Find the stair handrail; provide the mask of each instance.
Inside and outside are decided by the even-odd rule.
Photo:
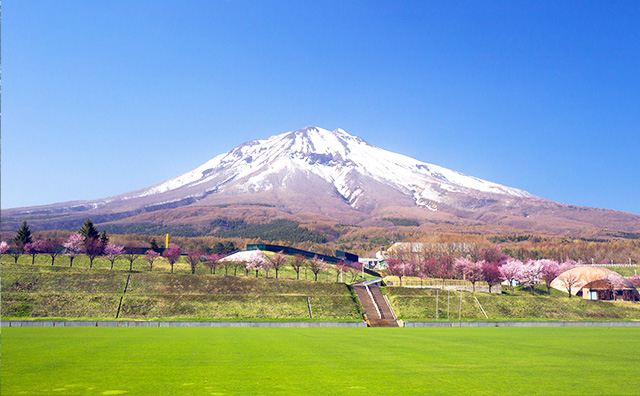
[[[375,308],[379,318],[382,319],[382,316],[379,308],[367,284],[365,283],[364,285],[371,300]]]
[[[397,320],[397,317],[394,310],[389,301],[386,295],[383,294],[384,299],[390,310],[393,316],[393,319],[396,320]]]

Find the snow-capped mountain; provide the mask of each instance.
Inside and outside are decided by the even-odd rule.
[[[435,211],[440,203],[446,203],[450,193],[460,193],[472,195],[480,193],[488,193],[514,197],[535,197],[525,191],[500,185],[469,176],[435,165],[426,163],[372,146],[360,138],[350,135],[341,129],[330,131],[312,126],[296,131],[276,135],[264,140],[256,140],[240,145],[229,152],[218,156],[191,171],[152,187],[123,197],[129,199],[152,196],[183,189],[201,188],[201,194],[218,193],[248,194],[277,189],[295,189],[299,187],[301,176],[313,176],[330,186],[329,191],[334,192],[352,207],[358,209],[363,207],[362,198],[368,195],[373,197],[378,193],[373,189],[366,189],[363,181],[369,179],[388,186],[412,198],[416,205]]]
[[[561,231],[573,228],[605,228],[628,231],[640,231],[640,216],[602,209],[580,208],[548,201],[522,190],[490,182],[375,147],[341,129],[330,131],[312,125],[302,129],[244,143],[225,153],[217,156],[193,170],[151,187],[100,200],[64,203],[31,208],[3,210],[3,220],[29,216],[66,213],[65,221],[90,216],[96,221],[163,222],[169,216],[168,210],[174,210],[170,216],[176,221],[198,222],[200,218],[211,218],[211,213],[241,216],[244,212],[238,206],[250,206],[264,208],[263,218],[291,217],[303,220],[318,219],[362,225],[380,225],[382,217],[407,217],[424,222],[443,222],[459,224],[480,223],[508,225],[517,228]],[[178,216],[175,209],[198,208]]]

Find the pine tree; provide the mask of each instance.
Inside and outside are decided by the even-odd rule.
[[[100,241],[102,245],[102,246],[106,246],[109,242],[109,237],[106,231],[104,229],[100,235]]]
[[[150,249],[155,252],[159,253],[161,249],[157,242],[155,238],[151,238],[150,243]]]
[[[19,251],[24,251],[24,246],[28,243],[32,243],[32,239],[31,232],[28,225],[26,221],[23,221],[22,225],[15,235],[14,240],[15,244]]]
[[[79,230],[78,232],[86,239],[97,239],[101,236],[100,235],[98,231],[94,226],[93,222],[88,218],[87,219],[83,225]]]

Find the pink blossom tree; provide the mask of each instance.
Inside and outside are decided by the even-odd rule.
[[[479,281],[483,280],[482,265],[485,263],[484,260],[480,262],[474,262],[468,259],[464,258],[458,258],[455,262],[455,268],[462,274],[464,279],[472,283],[473,292],[475,292],[475,283]]]
[[[42,241],[39,249],[42,254],[48,255],[51,259],[51,265],[54,266],[55,258],[60,255],[62,250],[60,244],[60,240],[55,240],[47,239]]]
[[[150,249],[145,252],[145,256],[144,259],[149,263],[150,267],[150,273],[152,270],[154,262],[161,258],[161,254],[151,249]]]
[[[524,285],[529,287],[532,297],[535,292],[535,287],[540,281],[543,269],[541,263],[538,261],[532,260],[528,260],[523,266],[520,276],[519,282]]]
[[[388,270],[391,275],[399,277],[400,286],[402,286],[402,278],[405,276],[411,276],[414,271],[412,264],[404,262],[398,259],[390,258],[385,261]]]
[[[165,259],[170,263],[171,269],[171,273],[173,273],[174,268],[174,264],[178,261],[182,253],[179,247],[175,246],[173,246],[166,249],[165,249],[162,255],[164,259]]]
[[[23,249],[24,254],[27,254],[32,256],[32,260],[31,264],[33,265],[35,261],[35,256],[36,256],[38,252],[34,242],[29,242],[24,244]]]
[[[285,266],[287,262],[287,258],[284,254],[283,251],[279,251],[272,257],[268,258],[272,268],[275,270],[275,275],[277,280],[278,278],[278,274],[279,270],[283,269]]]
[[[99,238],[90,238],[86,237],[84,241],[84,249],[85,255],[89,258],[90,262],[90,268],[92,268],[92,264],[96,257],[101,256],[104,248],[104,246]]]
[[[73,261],[79,255],[83,254],[84,250],[84,237],[78,233],[74,233],[69,236],[65,243],[63,243],[64,252],[63,254],[69,257],[70,263],[70,267],[72,267]]]
[[[318,274],[322,271],[326,270],[327,266],[323,259],[318,258],[316,254],[312,259],[308,261],[308,266],[312,273],[314,274],[315,278],[314,280],[317,281],[318,279]]]
[[[545,283],[549,296],[551,287],[550,284],[561,272],[559,263],[554,260],[544,259],[539,261],[541,268],[541,278]]]
[[[259,270],[262,269],[263,263],[264,265],[264,261],[261,257],[257,256],[254,256],[247,261],[245,265],[246,265],[247,270],[255,271],[255,277],[257,278],[259,275]]]
[[[629,280],[636,288],[640,288],[640,275],[634,275],[630,277]]]
[[[523,268],[523,264],[522,261],[515,259],[509,259],[506,263],[499,268],[502,279],[508,282],[512,291],[513,287],[515,281],[519,280],[521,277],[521,272]]]
[[[420,262],[418,270],[419,277],[422,273],[424,278],[432,277],[436,278],[437,276],[439,279],[439,265],[438,260],[434,257],[430,257]]]
[[[454,276],[455,270],[455,261],[448,255],[443,255],[437,260],[437,264],[435,274],[437,277],[442,279],[442,285],[444,288],[445,279],[450,279]]]
[[[109,243],[105,245],[103,252],[103,257],[108,260],[111,264],[111,270],[113,270],[114,264],[117,258],[121,257],[124,252],[124,246],[119,246],[112,243]]]
[[[53,243],[49,240],[43,238],[39,238],[39,239],[32,243],[30,247],[30,253],[34,256],[37,254],[48,254],[53,248]],[[32,258],[32,264],[35,262]]]
[[[10,248],[8,243],[5,241],[1,241],[0,244],[0,260],[2,256],[8,253]]]
[[[483,261],[481,264],[482,277],[484,281],[488,283],[489,287],[489,294],[493,286],[498,284],[501,282],[502,278],[498,264],[494,262],[490,262]]]
[[[559,269],[560,273],[562,273],[574,268],[578,266],[579,265],[578,262],[568,259],[570,260],[567,260],[563,263],[559,264]]]

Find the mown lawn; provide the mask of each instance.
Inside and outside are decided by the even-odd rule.
[[[279,328],[2,328],[2,369],[1,386],[3,395],[250,395],[254,394],[277,395],[637,395],[640,388],[640,355],[633,352],[640,350],[640,330],[636,328],[369,328],[350,329],[328,328],[304,329]]]

